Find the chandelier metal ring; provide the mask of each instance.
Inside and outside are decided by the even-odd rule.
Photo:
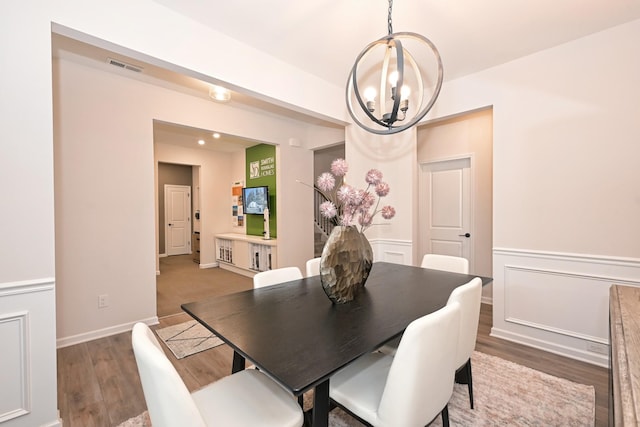
[[[435,45],[428,39],[422,35],[410,32],[398,32],[386,36],[369,44],[358,56],[350,72],[346,89],[346,100],[349,113],[356,124],[367,131],[372,133],[381,135],[398,133],[411,127],[421,120],[433,106],[439,94],[443,79],[443,69],[441,57]],[[394,55],[390,52],[395,51],[397,74],[397,81],[396,86],[392,88],[392,104],[390,112],[386,113],[382,107],[383,117],[374,116],[370,101],[365,102],[358,86],[358,68],[362,60],[380,45],[386,46],[385,57],[383,61],[380,85],[381,98],[386,90],[386,79],[388,72],[390,57]],[[403,47],[401,39],[409,39],[416,40],[421,44],[426,45],[434,55],[437,66],[437,76],[431,98],[425,104],[424,82],[418,67],[412,55]],[[416,106],[418,111],[409,121],[404,122],[408,108],[408,100],[404,104],[399,93],[404,84],[404,75],[405,61],[414,71],[418,85],[419,101]],[[363,123],[358,117],[354,109],[354,97],[356,104],[373,123],[377,124],[381,128],[373,128]],[[401,119],[397,117],[399,109],[404,115]],[[403,122],[399,125],[395,125],[399,121]]]

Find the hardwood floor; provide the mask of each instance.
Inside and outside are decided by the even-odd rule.
[[[58,349],[58,405],[65,427],[91,427],[116,426],[122,422],[143,412],[146,407],[131,346],[131,333],[127,332],[76,345]],[[596,426],[606,426],[608,413],[608,370],[589,364],[495,338],[489,336],[492,323],[492,306],[483,304],[481,312],[476,350],[512,361],[519,364],[579,383],[594,385],[596,394]],[[230,373],[233,353],[227,345],[222,346],[178,360],[165,347],[165,352],[177,369],[189,390],[193,391]],[[188,291],[182,287],[174,287],[179,295],[165,297],[173,301],[173,306],[209,295],[212,287],[209,281],[209,286],[198,291]],[[187,315],[182,313],[163,317],[155,328],[176,324],[192,319]],[[237,276],[237,290],[247,289],[247,278]],[[233,291],[232,287],[226,287],[224,292]],[[188,300],[180,302],[184,295],[188,296]]]

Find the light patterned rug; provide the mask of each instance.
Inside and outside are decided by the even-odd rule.
[[[156,334],[172,352],[177,359],[181,359],[188,356],[223,344],[224,342],[195,320],[186,322],[156,330]]]
[[[545,426],[580,427],[595,426],[595,391],[593,386],[579,384],[559,378],[492,356],[478,352],[474,352],[472,359],[475,410],[470,410],[467,386],[456,384],[452,398],[449,403],[449,413],[451,426],[467,427],[474,426]],[[329,427],[362,427],[359,423],[337,407],[330,414]],[[146,412],[123,423],[118,427],[147,427],[152,426]],[[305,409],[309,408],[312,398],[310,392],[305,397]],[[430,426],[436,427],[442,425],[439,415]]]

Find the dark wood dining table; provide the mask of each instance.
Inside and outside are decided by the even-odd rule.
[[[219,337],[234,350],[232,373],[244,368],[246,358],[295,396],[299,396],[314,388],[314,403],[311,417],[313,427],[328,427],[329,399],[329,381],[333,374],[359,357],[378,348],[387,341],[401,335],[405,328],[414,320],[444,307],[453,289],[468,282],[476,276],[383,262],[375,262],[365,286],[353,301],[342,304],[333,304],[323,291],[319,275],[232,294],[204,299],[182,305],[182,309]],[[483,284],[491,283],[491,278],[482,277]]]

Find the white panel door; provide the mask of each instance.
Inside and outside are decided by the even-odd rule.
[[[439,161],[421,164],[420,179],[420,194],[421,206],[419,215],[420,227],[420,248],[419,261],[425,253],[449,255],[463,257],[469,260],[471,271],[473,264],[471,245],[471,162],[470,157]]]
[[[189,186],[169,185],[165,185],[165,219],[166,253],[168,256],[186,254],[190,253],[190,247],[191,225],[190,221],[191,211],[190,195],[191,191]]]

